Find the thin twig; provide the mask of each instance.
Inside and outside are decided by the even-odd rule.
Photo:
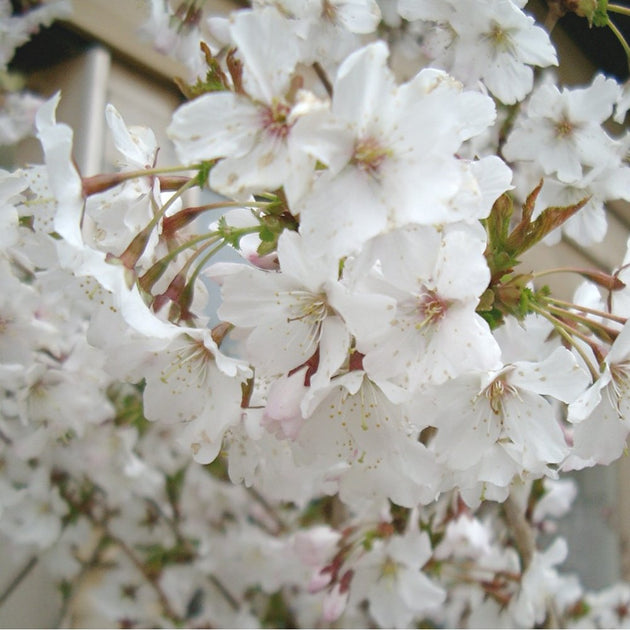
[[[167,596],[163,590],[156,576],[153,575],[135,554],[126,542],[108,532],[113,543],[118,546],[148,582],[156,593],[164,612],[165,616],[171,620],[176,622],[181,620],[180,616],[173,610]]]
[[[312,66],[314,70],[324,87],[329,97],[333,97],[333,87],[325,71],[319,62],[315,61]]]
[[[237,600],[227,589],[214,574],[209,575],[209,579],[211,582],[219,591],[233,609],[233,610],[238,611],[240,606]]]
[[[38,556],[33,556],[11,581],[0,595],[0,607],[3,605],[15,590],[31,572],[37,564],[39,560]]]
[[[246,490],[264,509],[274,522],[277,528],[276,535],[287,531],[287,526],[278,515],[273,507],[257,490],[252,487],[247,487]]]

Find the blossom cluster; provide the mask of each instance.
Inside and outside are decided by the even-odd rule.
[[[154,2],[143,32],[189,65],[190,77],[179,82],[189,101],[176,110],[167,131],[181,164],[159,167],[159,147],[150,128],[128,126],[112,104],[104,112],[119,158],[118,171],[83,178],[72,160],[73,130],[55,119],[59,93],[37,109],[36,124],[46,163],[2,174],[0,332],[0,531],[25,558],[41,557],[62,587],[65,615],[87,600],[100,619],[122,626],[322,626],[448,626],[623,625],[628,619],[630,588],[621,584],[598,594],[586,593],[575,576],[558,573],[568,549],[562,537],[540,550],[535,536],[554,531],[553,519],[567,512],[576,488],[561,472],[612,462],[622,454],[629,431],[630,346],[628,256],[614,273],[580,271],[586,278],[571,304],[554,297],[534,273],[518,268],[520,255],[540,242],[556,243],[563,231],[584,245],[602,239],[606,230],[605,201],[630,198],[627,134],[610,135],[602,123],[622,120],[630,103],[620,84],[599,74],[586,88],[560,88],[544,69],[559,63],[549,36],[517,0],[367,0],[257,1],[223,19],[205,14],[198,2]],[[186,194],[195,188],[214,192],[216,200],[192,207]],[[237,251],[240,262],[212,261],[223,247]],[[221,304],[210,304],[207,283],[220,285]]]

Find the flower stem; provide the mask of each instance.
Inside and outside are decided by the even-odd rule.
[[[534,304],[531,304],[531,309],[550,321],[558,333],[566,340],[568,344],[576,350],[587,366],[594,381],[598,379],[600,374],[582,348],[577,344],[573,338],[575,336],[583,340],[587,345],[592,346],[592,340],[573,329],[569,332],[566,330],[566,326],[561,320]]]
[[[531,273],[532,278],[537,278],[557,273],[579,273],[579,269],[572,267],[559,267],[555,268],[547,269],[540,271]]]
[[[618,336],[618,331],[604,325],[596,322],[583,315],[574,312],[548,303],[548,307],[553,314],[573,321],[580,325],[584,326],[585,328],[607,343],[611,343]]]
[[[630,8],[622,6],[623,5],[612,4],[608,3],[606,7],[608,11],[610,11],[621,14],[630,16]]]
[[[210,259],[213,256],[223,247],[229,243],[225,238],[213,249],[204,256],[193,272],[189,281],[189,283],[194,282],[205,265]],[[234,238],[239,238],[245,235],[260,232],[260,226],[255,226],[250,228],[244,228],[236,230],[230,236]],[[199,250],[196,255],[197,255],[207,247],[205,246]]]
[[[611,313],[578,305],[554,298],[542,296],[546,302],[554,304],[567,309],[573,309],[614,321],[620,324],[625,325],[627,321],[627,318],[615,315]]]
[[[620,290],[626,287],[624,282],[620,280],[617,274],[613,275],[598,270],[570,267],[560,267],[532,273],[530,274],[531,278],[538,278],[555,273],[574,273],[579,274],[597,285],[611,291]]]
[[[630,69],[630,47],[627,42],[625,38],[621,32],[618,28],[612,21],[613,20],[608,19],[608,25],[615,35],[622,46],[626,55],[627,62]],[[618,7],[618,5],[611,5],[619,8],[624,8],[622,7]],[[612,6],[608,5],[609,10]],[[625,13],[626,15],[630,14],[630,13]]]
[[[87,197],[97,193],[103,192],[129,180],[157,175],[158,176],[201,169],[203,165],[199,164],[186,166],[160,167],[130,171],[120,171],[112,173],[101,173],[88,177],[82,178],[82,188],[84,196]],[[163,181],[163,185],[171,188],[178,185],[176,179],[166,177]],[[196,182],[196,178],[193,176],[192,180]]]
[[[162,226],[164,234],[170,234],[174,232],[192,221],[204,212],[224,208],[268,208],[274,202],[256,202],[256,201],[245,203],[234,201],[219,201],[195,207],[188,207],[174,214],[164,218]]]
[[[123,265],[129,269],[133,269],[143,253],[149,240],[151,234],[168,209],[172,204],[188,190],[197,184],[194,180],[189,180],[178,189],[161,208],[157,210],[152,218],[149,222],[133,239],[119,258]]]
[[[178,247],[174,249],[154,263],[138,280],[139,285],[144,292],[149,292],[153,286],[162,276],[172,261],[184,251],[205,240],[212,242],[216,242],[219,238],[217,232],[209,232],[209,233],[198,235],[182,244]]]

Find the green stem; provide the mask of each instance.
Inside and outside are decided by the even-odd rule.
[[[560,320],[535,304],[530,304],[532,310],[536,312],[548,320],[553,325],[555,330],[566,340],[568,344],[576,350],[587,366],[594,381],[598,379],[600,375],[598,370],[593,365],[589,357],[579,345],[575,343],[573,337],[577,337],[583,340],[587,345],[591,346],[592,342],[589,338],[572,329],[568,332],[564,323]]]
[[[219,251],[225,246],[227,245],[226,241],[221,241],[218,245],[207,253],[196,266],[187,283],[187,284],[192,285],[196,280],[201,271],[208,261]],[[195,257],[199,255],[205,248],[205,246],[195,254]]]
[[[189,283],[194,283],[202,269],[209,260],[213,256],[223,247],[228,244],[226,240],[222,240],[222,242],[204,256],[193,272],[189,280]],[[248,234],[256,233],[260,231],[260,227],[258,226],[248,228],[243,228],[234,232],[231,237],[239,238]],[[204,246],[194,255],[197,256],[206,247]]]
[[[582,312],[587,313],[611,320],[623,325],[627,323],[627,318],[615,315],[607,312],[578,305],[554,298],[542,296],[542,299],[547,302],[569,309],[574,309]]]
[[[189,279],[185,281],[185,285],[177,300],[180,307],[179,319],[187,319],[191,314],[189,310],[193,300],[195,283],[200,272],[207,262],[228,243],[222,240],[202,258],[195,268]],[[185,274],[186,276],[193,262],[207,247],[214,243],[207,243],[194,253],[177,275]]]
[[[185,183],[177,190],[173,194],[168,200],[156,214],[150,223],[152,222],[154,227],[160,219],[164,216],[166,212],[174,203],[174,202],[185,194],[185,192],[194,187],[196,183],[194,179]]]
[[[558,273],[580,273],[580,270],[578,268],[570,267],[556,267],[558,268],[547,269],[540,271],[531,273],[532,278],[539,278],[544,276],[553,274]]]
[[[118,258],[128,269],[133,269],[145,250],[147,244],[151,233],[173,203],[179,198],[188,190],[197,184],[193,178],[181,186],[169,199],[161,208],[155,210],[155,214],[146,226],[134,237],[125,250]],[[153,201],[154,209],[157,204]]]
[[[199,235],[187,241],[164,256],[157,261],[137,280],[142,290],[149,292],[157,281],[161,278],[167,269],[169,264],[179,255],[186,250],[205,240],[209,240],[215,243],[219,238],[218,232],[210,232],[205,234]]]
[[[170,189],[176,187],[176,183],[169,179],[168,174],[177,173],[193,170],[201,171],[203,164],[197,165],[151,168],[129,171],[120,171],[112,173],[101,173],[88,177],[82,178],[82,183],[83,193],[86,197],[103,192],[121,184],[126,181],[139,178],[151,177],[156,175],[162,179],[162,184]],[[199,176],[189,178],[185,176],[176,176],[174,180],[185,179],[193,179],[196,183]]]
[[[143,169],[135,171],[121,172],[118,174],[125,179],[130,179],[152,175],[156,175],[191,171],[201,169],[202,164],[185,165],[181,165],[169,167],[158,167],[147,169]]]
[[[195,237],[184,243],[167,254],[157,262],[164,262],[169,263],[181,253],[184,251],[205,240],[216,239],[210,242],[215,242],[220,239],[218,232],[209,232],[204,234],[195,236]]]
[[[630,16],[630,8],[615,4],[607,4],[607,10],[610,11],[620,14]]]
[[[556,306],[552,304],[548,304],[548,307],[553,314],[567,318],[581,325],[601,339],[606,343],[609,343],[617,337],[618,331],[593,321],[584,315],[581,315],[572,311]]]
[[[609,18],[608,25],[615,35],[619,41],[623,48],[627,58],[627,63],[630,68],[630,47],[627,42],[623,35],[616,25]],[[610,10],[610,5],[608,7]],[[616,4],[612,6],[617,6]]]

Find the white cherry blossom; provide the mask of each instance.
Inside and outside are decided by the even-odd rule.
[[[182,162],[223,158],[213,169],[210,175],[210,185],[222,194],[244,198],[249,194],[272,190],[284,185],[290,198],[304,188],[313,166],[306,156],[294,147],[292,130],[299,117],[321,106],[317,100],[304,91],[291,94],[291,76],[299,58],[297,43],[292,37],[283,38],[281,34],[287,31],[286,22],[276,10],[271,7],[258,12],[244,12],[236,14],[230,25],[231,38],[244,62],[243,84],[245,92],[221,91],[207,93],[180,107],[175,113],[168,131]]]
[[[313,250],[341,256],[356,252],[369,238],[410,223],[431,224],[462,220],[471,221],[486,215],[493,200],[483,200],[477,185],[476,203],[456,203],[462,189],[476,188],[468,163],[454,156],[462,142],[485,129],[494,119],[494,108],[491,100],[478,94],[462,91],[461,86],[446,74],[433,70],[424,70],[406,84],[397,86],[387,64],[388,50],[384,42],[376,42],[350,55],[340,68],[335,82],[330,114],[325,112],[302,119],[296,126],[295,132],[304,150],[329,167],[316,180],[298,206],[301,217],[300,232]],[[419,178],[432,184],[420,187],[413,185]],[[352,197],[347,195],[348,190],[354,190]]]
[[[520,116],[503,149],[503,156],[509,160],[528,160],[539,164],[546,174],[556,174],[561,181],[571,183],[581,179],[587,167],[598,169],[619,165],[619,153],[615,142],[600,125],[611,116],[620,88],[614,80],[597,75],[590,86],[583,88],[560,88],[547,82],[536,89],[528,102],[525,114]]]
[[[511,104],[522,100],[533,88],[533,74],[532,65],[542,67],[558,64],[555,50],[543,28],[534,24],[534,19],[521,11],[519,5],[511,0],[484,0],[476,3],[474,12],[464,3],[452,1],[437,2],[422,0],[399,0],[399,10],[406,19],[421,19],[446,24],[450,39],[445,41],[443,51],[433,61],[469,86],[480,80],[502,103]]]
[[[385,541],[377,541],[372,549],[357,561],[353,566],[354,574],[350,588],[350,599],[357,602],[366,597],[370,612],[381,627],[407,628],[415,617],[438,608],[445,598],[444,591],[421,572],[421,568],[429,558],[431,552],[429,539],[426,533],[411,529],[403,535],[393,537]]]
[[[380,319],[373,323],[384,322],[387,315],[387,307],[393,302],[389,297],[378,295],[348,298],[338,279],[338,264],[314,256],[304,248],[301,237],[296,233],[287,231],[282,234],[278,244],[279,272],[270,272],[243,265],[221,265],[208,270],[208,274],[222,281],[223,302],[217,313],[220,317],[238,327],[251,328],[247,341],[248,358],[262,374],[282,374],[304,365],[320,349],[320,358],[314,367],[319,367],[318,372],[323,378],[330,377],[346,358],[350,343],[350,334],[343,317],[345,310],[353,312],[366,307],[376,312],[380,309]]]
[[[486,245],[479,233],[462,224],[451,224],[440,230],[430,227],[413,226],[377,238],[370,245],[372,256],[381,262],[382,277],[374,279],[380,291],[396,300],[396,307],[386,327],[374,330],[371,339],[357,347],[366,354],[362,365],[373,378],[403,377],[407,387],[414,390],[424,383],[438,384],[466,372],[477,369],[496,369],[500,364],[500,350],[487,325],[475,311],[479,297],[487,288],[490,277],[483,251]],[[467,273],[462,273],[462,263]]]
[[[578,469],[598,463],[607,464],[620,457],[625,448],[626,437],[630,431],[630,413],[628,393],[629,382],[630,328],[626,323],[614,342],[604,361],[601,374],[588,390],[570,405],[568,418],[573,424],[573,446],[571,455],[564,464],[565,469]]]
[[[454,470],[464,471],[478,463],[490,449],[497,446],[523,470],[545,471],[547,464],[560,464],[570,452],[551,404],[544,396],[549,396],[570,403],[587,387],[588,375],[579,367],[575,358],[565,348],[559,348],[541,362],[516,362],[498,371],[463,376],[446,383],[435,391],[431,423],[439,430],[431,445],[438,458]]]
[[[390,388],[370,380],[362,370],[355,370],[331,380],[329,385],[311,393],[302,403],[302,413],[306,419],[296,439],[298,448],[295,455],[298,465],[312,465],[326,467],[329,478],[338,482],[340,498],[351,505],[362,506],[388,498],[400,505],[411,507],[418,503],[431,501],[436,495],[436,486],[439,480],[439,472],[432,455],[418,439],[419,430],[413,423],[413,406],[394,403],[388,396],[392,396]]]

